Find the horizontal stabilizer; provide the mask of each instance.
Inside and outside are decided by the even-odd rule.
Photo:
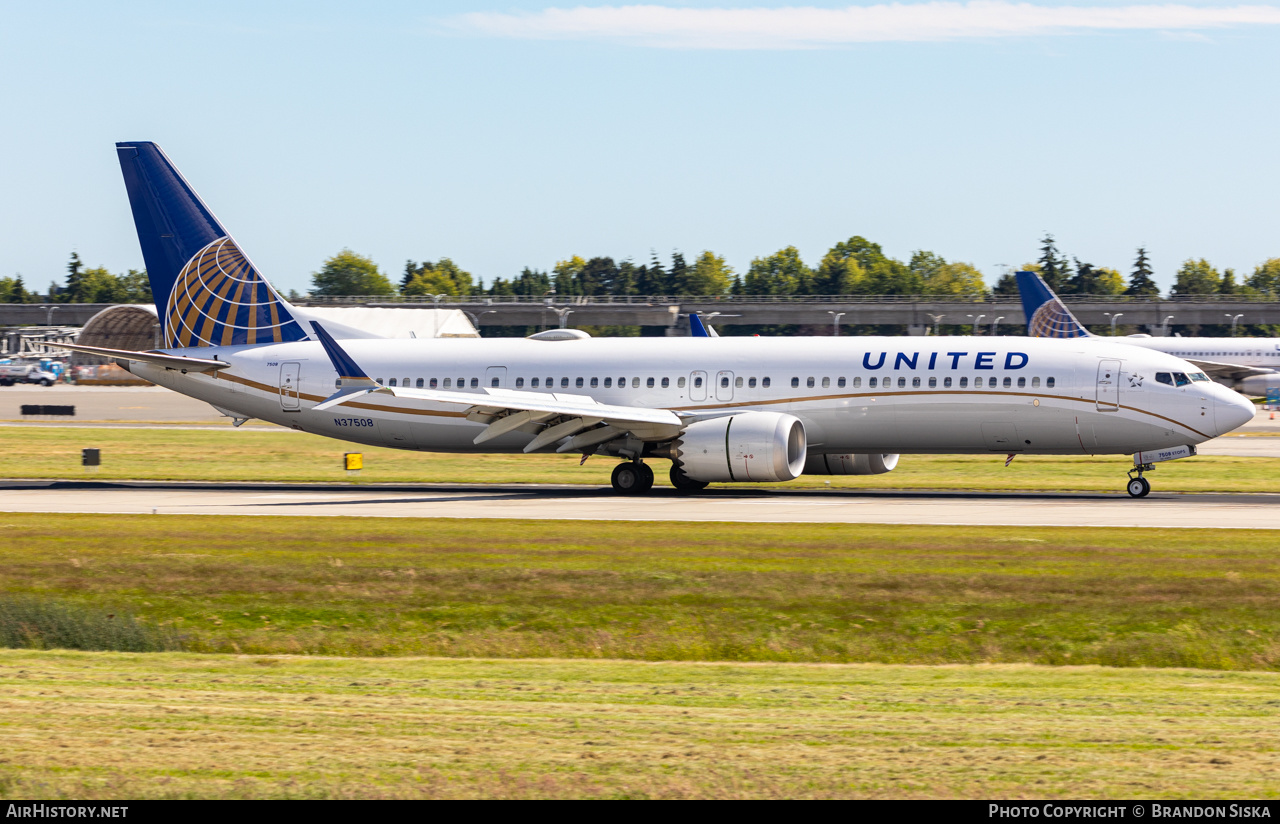
[[[165,354],[156,352],[140,352],[74,344],[57,343],[55,347],[112,359],[143,363],[191,372],[205,372],[227,368],[231,365],[221,361]]]

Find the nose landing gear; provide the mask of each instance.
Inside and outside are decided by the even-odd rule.
[[[1129,471],[1129,480],[1127,486],[1128,493],[1131,497],[1140,498],[1147,496],[1151,489],[1151,485],[1143,476],[1144,472],[1150,471],[1154,468],[1153,464],[1148,463],[1138,465],[1134,469]]]
[[[614,490],[621,494],[630,495],[640,495],[648,493],[652,488],[655,477],[652,469],[641,461],[636,460],[618,464],[614,469],[611,476],[611,483]]]

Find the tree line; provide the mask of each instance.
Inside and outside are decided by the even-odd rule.
[[[832,295],[1017,296],[1014,271],[1005,272],[988,290],[982,272],[970,263],[949,261],[932,251],[916,250],[906,262],[886,256],[881,246],[857,235],[832,247],[815,267],[805,263],[794,245],[752,260],[746,272],[738,273],[720,256],[705,250],[690,262],[681,252],[674,252],[666,263],[654,252],[646,264],[604,256],[587,259],[576,255],[558,262],[549,272],[526,267],[512,278],[496,277],[487,285],[447,257],[434,261],[407,261],[397,284],[369,258],[346,249],[327,260],[312,276],[312,296],[514,296],[543,297],[662,295],[711,296],[773,295]],[[1160,297],[1147,249],[1140,246],[1127,276],[1116,269],[1093,264],[1061,253],[1053,236],[1047,234],[1040,240],[1040,257],[1020,268],[1038,272],[1058,294]],[[1259,264],[1243,281],[1229,268],[1220,272],[1203,258],[1186,260],[1177,271],[1170,295],[1232,294],[1273,299],[1280,295],[1280,257]]]
[[[104,267],[86,267],[78,254],[72,251],[67,268],[67,275],[64,283],[51,282],[45,295],[28,291],[21,274],[11,277],[0,277],[0,303],[150,303],[153,298],[146,270],[129,270],[123,274],[113,274]]]

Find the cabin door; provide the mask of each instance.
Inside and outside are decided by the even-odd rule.
[[[1107,359],[1100,362],[1097,374],[1096,391],[1096,407],[1098,411],[1117,411],[1119,404],[1119,393],[1120,361]]]
[[[716,382],[716,399],[719,401],[731,401],[733,398],[734,386],[734,374],[730,371],[721,371],[717,373]]]
[[[487,388],[506,388],[506,376],[507,368],[499,366],[490,366],[486,370],[484,386]]]
[[[279,392],[282,411],[300,411],[299,392],[300,364],[296,362],[281,363],[280,384]]]

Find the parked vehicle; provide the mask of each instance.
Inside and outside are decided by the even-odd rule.
[[[17,363],[0,366],[0,386],[11,386],[17,383],[39,384],[46,386],[51,386],[58,380],[58,376],[54,373],[41,368],[40,364],[26,363]]]

